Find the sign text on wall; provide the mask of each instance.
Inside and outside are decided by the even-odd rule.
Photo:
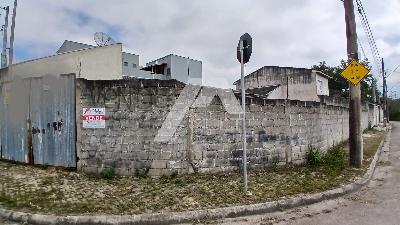
[[[82,120],[83,122],[83,128],[105,128],[105,108],[83,108]]]

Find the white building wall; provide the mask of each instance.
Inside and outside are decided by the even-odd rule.
[[[166,57],[161,58],[153,61],[146,64],[146,66],[151,66],[165,64],[163,63],[167,64],[166,68],[164,69],[163,73],[167,78],[170,74],[167,73],[168,69],[171,70],[172,64],[172,58],[170,56],[166,56]]]
[[[312,72],[315,74],[316,78],[317,95],[320,95],[329,96],[329,81],[327,77],[319,75],[319,74],[314,71]]]
[[[159,65],[165,63],[167,64],[163,72],[164,76],[165,74],[165,79],[175,79],[182,82],[187,83],[189,79],[189,77],[192,78],[202,79],[202,61],[195,60],[188,58],[171,54],[167,56],[153,61],[146,64],[146,66]]]
[[[186,83],[188,82],[189,78],[194,78],[201,79],[202,77],[202,65],[201,61],[199,61],[188,58],[172,55],[171,56],[171,78]]]
[[[138,74],[139,73],[138,70],[140,70],[139,61],[139,55],[132,54],[124,52],[122,52],[122,67],[123,75],[134,76]]]
[[[316,78],[316,74],[311,72],[310,80],[306,82],[296,82],[293,80],[301,75],[293,74],[289,75],[289,77],[283,75],[281,85],[269,94],[267,98],[270,99],[286,99],[304,101],[314,101],[319,102],[320,100],[317,93]]]
[[[122,79],[122,68],[121,64],[122,58],[122,44],[115,44],[101,47],[96,47],[69,52],[29,61],[23,62],[10,66],[7,72],[13,76],[28,77],[38,77],[46,75],[54,75],[75,73],[78,78],[84,78],[90,80],[103,80]]]

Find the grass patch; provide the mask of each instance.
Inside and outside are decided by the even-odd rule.
[[[368,135],[368,138],[364,137],[363,139],[364,145],[363,149],[364,159],[366,159],[370,158],[374,156],[384,136],[384,132],[373,130],[369,130],[364,133]]]
[[[338,146],[336,147],[331,149],[326,152],[325,154],[316,148],[310,147],[306,154],[307,166],[311,167],[312,168],[319,168],[323,169],[326,174],[335,176],[341,172],[346,168],[347,164],[347,160],[348,158],[344,149],[343,146]]]
[[[102,170],[100,174],[100,177],[106,180],[112,180],[115,176],[115,170],[112,168],[106,168]]]
[[[54,177],[50,176],[46,176],[48,177],[45,177],[41,180],[39,185],[42,186],[49,186],[53,184],[55,180]]]
[[[323,167],[325,170],[327,174],[336,176],[337,175],[343,171],[347,166],[347,162],[348,158],[343,148],[344,147],[339,146],[334,148],[330,150],[324,155],[323,160]]]

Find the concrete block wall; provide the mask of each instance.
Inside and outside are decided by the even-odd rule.
[[[88,173],[99,173],[106,168],[114,168],[119,175],[145,175],[158,176],[175,172],[183,174],[196,172],[211,173],[240,169],[242,156],[241,127],[241,120],[239,115],[228,113],[217,96],[207,107],[191,107],[181,122],[172,140],[167,143],[156,143],[154,139],[183,88],[184,84],[176,81],[146,80],[135,79],[106,81],[90,81],[78,78],[76,94],[76,113],[81,116],[83,107],[106,107],[106,129],[83,129],[80,116],[77,116],[77,142],[78,170]],[[247,121],[248,160],[250,168],[266,167],[273,164],[302,163],[310,145],[325,150],[348,139],[348,105],[342,100],[325,98],[320,102],[310,102],[275,100],[268,100],[257,98],[247,98]],[[363,128],[367,128],[370,120],[374,121],[370,114],[369,107],[363,107]]]

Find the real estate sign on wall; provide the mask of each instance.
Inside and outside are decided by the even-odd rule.
[[[105,108],[83,108],[83,113],[82,117],[83,123],[83,128],[105,128]]]

